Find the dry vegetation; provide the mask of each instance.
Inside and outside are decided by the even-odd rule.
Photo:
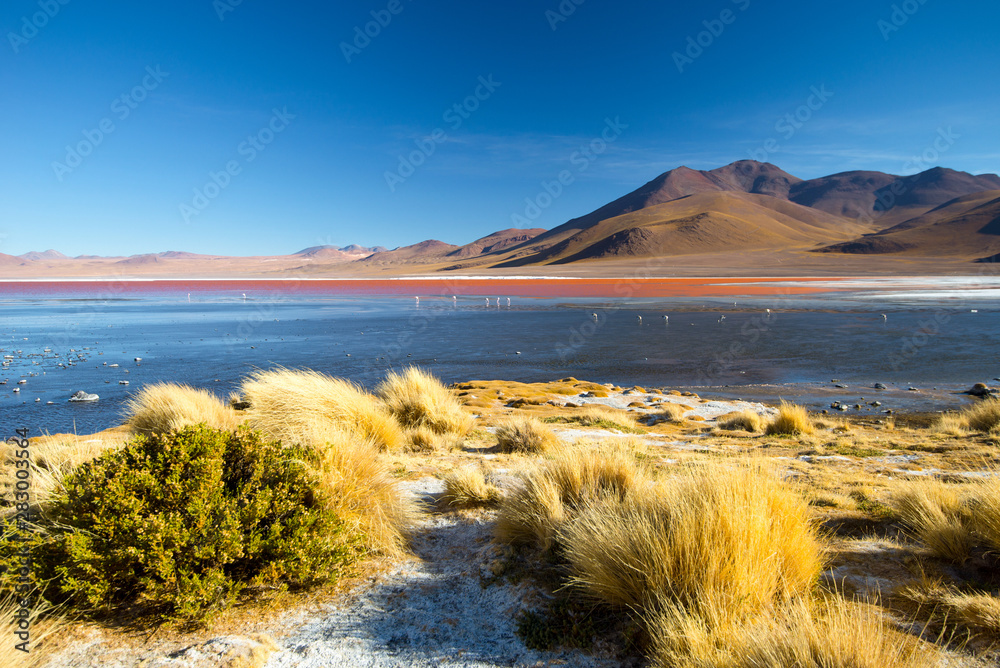
[[[144,434],[163,433],[203,423],[212,428],[224,430],[234,430],[240,425],[240,418],[234,410],[209,391],[171,383],[157,383],[144,387],[140,392],[129,399],[126,405],[127,417],[126,425],[134,432]]]
[[[551,428],[534,417],[526,416],[514,416],[501,421],[496,427],[496,434],[500,451],[506,453],[529,453],[534,454],[546,452],[558,446],[559,440]]]
[[[751,411],[741,411],[719,419],[718,424],[719,429],[731,431],[744,431],[752,433],[760,432],[763,428],[764,424],[764,420],[758,413]]]
[[[135,399],[130,426],[140,412],[158,416],[144,424],[219,420],[233,428],[242,421],[272,437],[309,446],[321,455],[315,465],[325,496],[373,554],[402,555],[416,508],[400,490],[400,479],[434,475],[444,480],[445,492],[435,512],[462,511],[494,522],[495,539],[510,551],[505,568],[624,626],[607,634],[607,642],[628,642],[655,667],[918,667],[938,665],[945,650],[952,666],[972,665],[967,660],[996,661],[1000,635],[1000,478],[997,473],[997,400],[981,401],[961,413],[911,426],[905,419],[811,416],[802,408],[784,403],[772,421],[748,410],[705,422],[681,419],[689,407],[671,402],[649,403],[643,412],[572,404],[574,394],[608,395],[621,389],[569,379],[537,384],[476,381],[447,388],[427,373],[412,368],[390,376],[371,394],[346,381],[313,372],[281,369],[254,373],[241,387],[247,411],[231,411],[212,395],[178,386],[159,386]],[[125,434],[108,434],[101,438],[35,440],[36,466],[53,489],[65,472],[121,444]],[[611,429],[639,435],[567,444],[553,431],[571,425],[574,431]],[[960,637],[947,650],[918,638],[926,625],[925,639]]]
[[[444,477],[445,491],[442,502],[448,506],[459,507],[489,506],[498,503],[502,497],[502,491],[494,485],[488,482],[482,469],[472,466],[463,466],[448,474]]]
[[[471,415],[464,411],[454,395],[433,375],[416,367],[411,367],[400,373],[391,372],[376,389],[376,393],[388,409],[404,427],[429,429],[432,433],[464,436],[473,428],[474,420]]]
[[[5,668],[33,668],[43,665],[49,661],[51,643],[65,631],[67,624],[65,617],[45,604],[38,603],[28,611],[27,622],[30,628],[30,641],[27,646],[29,651],[25,652],[15,649],[14,645],[22,641],[14,635],[19,629],[17,619],[22,619],[19,614],[21,610],[15,597],[9,594],[0,598],[0,634],[3,644],[0,648],[0,664]]]
[[[398,451],[404,447],[406,438],[401,426],[385,406],[354,383],[344,379],[331,377],[311,370],[293,370],[281,368],[269,371],[256,371],[241,384],[242,397],[250,405],[246,412],[248,424],[273,438],[289,443],[319,446],[329,439],[331,431],[345,429],[373,442],[382,451]]]
[[[767,424],[765,431],[766,435],[785,435],[790,436],[811,434],[816,430],[805,408],[782,402],[779,407],[778,415]]]

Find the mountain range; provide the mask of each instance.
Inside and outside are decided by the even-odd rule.
[[[744,160],[705,172],[678,166],[624,196],[552,229],[504,229],[461,246],[434,239],[391,250],[385,248],[316,246],[288,255],[243,258],[171,252],[112,258],[88,256],[69,258],[54,250],[14,256],[0,254],[1,277],[172,275],[199,276],[277,276],[295,274],[338,277],[449,272],[469,273],[602,274],[615,275],[637,265],[654,266],[656,275],[682,274],[855,273],[974,272],[976,261],[992,261],[1000,255],[1000,175],[974,174],[938,167],[908,177],[870,171],[853,171],[807,180],[793,176],[773,164]]]

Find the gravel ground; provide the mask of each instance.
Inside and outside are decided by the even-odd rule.
[[[266,668],[337,666],[374,668],[438,666],[480,668],[561,665],[587,667],[619,666],[621,662],[609,657],[592,657],[576,651],[538,652],[526,649],[514,632],[517,613],[541,595],[524,584],[495,583],[483,586],[489,576],[489,564],[497,555],[497,548],[490,543],[491,523],[485,518],[451,514],[429,516],[420,524],[412,547],[418,559],[408,560],[354,592],[348,602],[330,605],[318,610],[294,613],[279,623],[292,631],[277,642],[282,649],[272,654]],[[428,495],[444,490],[439,481],[425,478],[414,485],[416,492]]]

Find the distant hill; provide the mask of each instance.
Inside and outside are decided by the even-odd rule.
[[[50,249],[43,252],[38,252],[34,251],[23,254],[19,256],[20,258],[31,261],[54,260],[68,259],[67,256],[55,250]]]
[[[817,252],[870,255],[903,254],[914,256],[954,257],[972,260],[988,259],[990,255],[1000,253],[1000,189],[959,197],[916,217],[879,232],[846,242],[822,248]]]
[[[529,229],[511,228],[496,232],[465,245],[449,253],[448,258],[468,258],[505,250],[522,243],[529,241],[546,232],[545,228],[535,228]]]
[[[571,263],[590,259],[684,255],[723,252],[741,249],[813,248],[822,243],[857,235],[869,230],[866,226],[768,195],[732,192],[704,192],[648,207],[601,221],[552,245],[510,260],[501,266],[523,266],[527,264]],[[531,244],[519,250],[532,250]]]
[[[319,245],[292,254],[255,257],[230,257],[173,251],[112,258],[85,256],[70,259],[55,250],[27,253],[20,257],[0,255],[4,276],[284,276],[302,273],[312,276],[368,276],[452,272],[486,273],[525,267],[543,275],[547,267],[574,267],[575,272],[610,271],[652,258],[662,259],[655,266],[666,273],[684,265],[704,274],[727,271],[767,273],[780,263],[783,271],[840,271],[845,265],[858,272],[916,271],[931,261],[950,261],[943,271],[959,271],[973,263],[1000,259],[1000,175],[974,174],[938,167],[908,177],[873,171],[849,171],[803,181],[770,163],[743,160],[706,171],[681,166],[663,173],[637,189],[552,229],[502,229],[460,246],[434,239],[398,248]]]

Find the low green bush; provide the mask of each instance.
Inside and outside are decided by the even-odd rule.
[[[307,586],[334,576],[355,556],[358,541],[321,499],[317,480],[308,465],[313,452],[268,441],[248,429],[226,433],[198,425],[164,435],[138,436],[119,451],[109,453],[76,469],[64,479],[63,489],[43,515],[40,525],[45,530],[35,550],[36,579],[52,581],[46,595],[99,614],[134,605],[174,620],[196,620],[231,605],[246,588]]]

